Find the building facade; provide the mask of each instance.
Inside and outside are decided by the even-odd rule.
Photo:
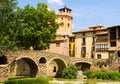
[[[59,11],[60,12],[56,13],[56,22],[57,22],[60,24],[59,28],[58,28],[56,33],[56,37],[55,41],[50,44],[50,48],[46,51],[51,52],[61,54],[68,56],[69,56],[69,37],[72,36],[72,13],[71,15],[72,10],[66,7],[59,9]]]
[[[108,39],[109,53],[109,59],[113,60],[112,61],[112,63],[117,64],[119,64],[119,69],[120,67],[120,25],[116,26],[108,27]]]
[[[108,42],[107,38],[108,40],[107,35],[108,37],[107,29],[104,29],[103,26],[99,25],[95,25],[97,26],[92,26],[88,28],[90,29],[76,32],[74,32],[75,36],[75,57],[80,58],[90,58],[94,59],[92,58],[99,59],[108,59],[108,50],[107,52],[108,48]]]
[[[95,45],[95,58],[98,59],[108,59],[109,58],[108,49],[108,33],[107,29],[101,29],[96,31],[96,35],[94,36],[96,36]]]

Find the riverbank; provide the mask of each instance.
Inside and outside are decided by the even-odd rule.
[[[9,80],[4,83],[0,83],[1,84],[120,84],[120,81],[109,80],[97,79],[80,79],[82,78],[76,79],[70,79],[56,78],[40,78],[42,77],[34,78],[28,78],[24,77],[26,78],[22,77],[12,77],[8,79]]]
[[[120,84],[120,82],[118,81],[107,80],[97,79],[66,79],[58,78],[54,78],[54,79],[50,81],[49,80],[50,84]]]

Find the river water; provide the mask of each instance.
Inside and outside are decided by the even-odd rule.
[[[50,80],[50,84],[120,84],[120,82],[119,81],[115,81],[103,80],[89,79],[84,80],[86,79],[55,79],[51,81]]]

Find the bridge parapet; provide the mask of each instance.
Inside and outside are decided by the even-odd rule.
[[[92,66],[93,59],[83,58],[73,58],[73,62],[74,64],[79,62],[83,63],[82,62],[91,64]]]

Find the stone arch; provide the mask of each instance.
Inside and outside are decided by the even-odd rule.
[[[8,63],[7,56],[3,55],[1,55],[0,58],[0,65],[3,65]]]
[[[75,65],[77,66],[81,66],[81,68],[83,71],[90,70],[91,64],[90,64],[86,62],[76,62]]]
[[[44,57],[41,57],[39,60],[40,65],[41,64],[45,64],[47,61],[48,60]]]
[[[38,71],[38,67],[36,63],[30,58],[26,57],[21,57],[23,58],[19,58],[15,60],[11,63],[10,69],[10,73],[14,74],[12,75],[20,76],[24,76],[35,77],[36,76]]]
[[[57,57],[53,57],[55,58],[50,59],[48,63],[47,64],[47,76],[56,77],[58,78],[59,76],[60,78],[63,70],[67,65],[64,59]]]

